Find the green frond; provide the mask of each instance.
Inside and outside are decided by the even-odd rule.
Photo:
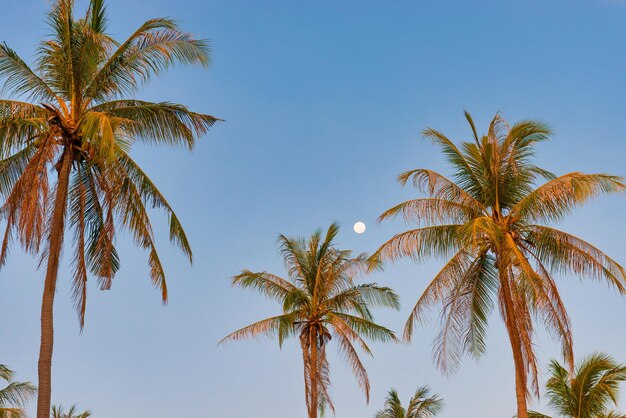
[[[452,282],[443,288],[449,287],[447,291],[436,298],[442,300],[442,311],[440,317],[441,326],[439,334],[434,343],[434,350],[433,354],[436,365],[445,373],[453,373],[459,365],[464,354],[468,352],[475,357],[480,357],[485,349],[485,340],[488,317],[493,307],[493,293],[497,288],[495,273],[493,266],[493,261],[486,253],[482,253],[471,260],[469,264],[458,266],[464,274],[451,277]],[[467,263],[468,259],[462,254],[456,263]],[[454,271],[455,263],[451,263],[449,272]],[[446,280],[445,276],[441,276],[440,280]],[[420,307],[418,302],[418,312]]]
[[[235,341],[252,337],[256,337],[262,335],[267,335],[272,336],[277,334],[282,325],[293,329],[293,316],[288,314],[284,314],[262,320],[242,328],[230,334],[222,339],[218,344],[222,344],[228,341]]]
[[[36,388],[31,384],[27,382],[12,382],[7,386],[0,390],[0,405],[3,405],[17,407],[23,407],[36,395]]]
[[[463,277],[472,264],[473,259],[470,253],[465,249],[461,249],[452,257],[449,260],[426,288],[416,303],[407,320],[404,329],[403,337],[405,341],[409,342],[413,334],[415,324],[422,320],[422,315],[425,309],[437,304],[442,303],[448,293],[454,288],[457,277]]]
[[[512,216],[529,221],[558,221],[568,214],[575,208],[580,206],[590,199],[601,194],[621,192],[625,190],[626,186],[622,177],[603,174],[587,174],[575,172],[561,176],[549,181],[529,194],[511,209]]]
[[[86,255],[86,261],[90,272],[98,278],[102,290],[110,289],[113,277],[119,269],[120,263],[119,257],[113,241],[115,232],[114,213],[114,208],[107,198],[112,196],[112,186],[107,182],[105,177],[98,174],[96,167],[85,165],[83,173],[83,181],[86,185],[85,224],[87,228],[86,243],[87,248]]]
[[[504,237],[504,232],[500,225],[492,217],[486,216],[478,216],[480,217],[475,217],[458,228],[459,240],[463,242],[463,244],[469,246],[474,249],[482,249],[489,246],[489,244],[500,242]]]
[[[367,283],[354,286],[354,289],[368,306],[375,307],[384,307],[391,308],[395,310],[400,310],[400,304],[399,297],[390,287],[382,287],[374,283]]]
[[[17,382],[13,381],[13,373],[8,367],[0,364],[0,378],[8,382],[8,385],[0,390],[0,417],[3,412],[8,417],[22,418],[26,416],[22,408],[36,395],[36,388],[28,382]]]
[[[468,284],[467,294],[471,304],[469,309],[468,328],[465,340],[465,350],[477,359],[485,353],[486,349],[486,339],[488,319],[494,307],[494,295],[496,294],[498,286],[498,274],[494,264],[495,260],[488,254],[481,254],[475,265],[477,272],[474,280]]]
[[[420,261],[427,257],[433,256],[438,257],[449,257],[454,251],[458,251],[462,245],[459,239],[459,231],[461,225],[451,224],[453,225],[440,225],[421,228],[397,234],[379,248],[372,256],[372,260],[389,261],[394,261],[400,258],[409,257],[417,261]]]
[[[374,322],[357,316],[335,311],[331,313],[340,318],[356,333],[374,341],[389,342],[393,342],[397,341],[395,333],[391,330],[375,323]]]
[[[0,405],[19,407],[23,407],[34,397],[36,390],[34,386],[26,382],[12,382],[7,386],[0,390]]]
[[[72,286],[72,295],[75,307],[78,312],[81,331],[84,326],[86,306],[88,271],[85,253],[86,253],[86,212],[88,180],[86,170],[80,165],[78,165],[76,174],[72,179],[69,191],[68,208],[70,223],[74,225],[74,256],[72,261],[72,265],[74,272]]]
[[[480,141],[475,124],[471,115],[467,110],[464,110],[464,115],[467,121],[470,126],[472,132],[473,138],[478,146]]]
[[[312,310],[313,304],[312,296],[307,289],[299,288],[291,289],[285,296],[282,301],[282,308],[284,312],[289,312],[304,311],[309,312]]]
[[[9,369],[6,365],[0,364],[0,379],[2,379],[9,382],[13,379],[14,373],[11,369]]]
[[[443,153],[455,171],[455,176],[457,183],[461,188],[466,190],[474,197],[482,195],[482,187],[479,180],[479,176],[472,168],[466,158],[453,142],[440,132],[431,128],[429,128],[423,131],[423,136],[442,148]]]
[[[96,101],[100,101],[124,94],[133,94],[143,84],[150,80],[152,76],[158,75],[178,63],[183,64],[196,64],[207,66],[210,62],[210,46],[208,41],[195,39],[192,35],[180,31],[174,21],[170,19],[158,18],[147,21],[138,29],[123,43],[117,49],[102,66],[86,88],[86,96]]]
[[[366,399],[366,403],[369,403],[370,393],[370,385],[368,375],[363,364],[360,359],[357,352],[354,347],[350,338],[344,332],[344,328],[339,328],[335,330],[338,338],[339,353],[346,359],[356,379],[358,384],[364,392]]]
[[[84,140],[85,153],[94,150],[97,158],[101,160],[114,160],[116,157],[116,150],[120,145],[121,136],[120,131],[126,120],[120,117],[116,117],[110,114],[103,112],[90,111],[84,115],[80,122],[80,127]]]
[[[575,236],[553,228],[537,225],[528,226],[528,231],[525,238],[534,247],[539,260],[554,272],[579,275],[582,279],[587,277],[597,280],[605,280],[622,294],[626,292],[626,271],[621,265],[594,246]]]
[[[279,244],[279,251],[284,261],[285,266],[292,281],[303,284],[303,280],[307,277],[308,273],[307,268],[307,254],[304,240],[300,239],[291,239],[281,234],[280,234],[277,240]]]
[[[19,153],[22,149],[36,144],[44,134],[46,130],[46,122],[47,114],[46,110],[29,103],[12,100],[0,100],[0,156],[6,158],[15,153]]]
[[[190,149],[194,147],[196,139],[207,133],[209,129],[218,119],[212,116],[192,112],[186,107],[182,105],[166,102],[155,103],[136,100],[117,100],[119,101],[108,102],[95,106],[88,111],[87,115],[93,112],[101,112],[120,121],[119,134],[130,138],[137,139],[153,144],[182,145]]]
[[[374,418],[406,418],[405,412],[406,412],[402,405],[397,392],[394,388],[388,391],[388,394],[385,400],[385,409],[378,411]]]
[[[167,287],[164,270],[155,246],[151,223],[145,207],[141,194],[134,184],[125,173],[117,173],[121,176],[120,183],[115,186],[120,187],[115,207],[116,212],[121,219],[124,225],[132,234],[136,244],[149,252],[148,261],[150,269],[150,276],[155,286],[161,290],[162,299],[165,304],[168,298]],[[110,172],[109,176],[114,177]]]
[[[381,214],[378,219],[378,222],[401,215],[406,223],[413,222],[419,224],[452,223],[454,224],[465,223],[473,217],[479,215],[473,207],[443,199],[429,198],[421,198],[407,201],[399,204],[389,209]]]
[[[339,334],[343,337],[348,339],[352,343],[358,344],[360,348],[366,353],[371,356],[372,352],[368,345],[362,337],[354,330],[341,318],[333,313],[328,313],[327,320],[334,333]]]
[[[170,237],[170,241],[177,245],[188,258],[190,262],[193,260],[193,253],[185,232],[175,212],[166,199],[147,175],[131,157],[125,153],[118,153],[118,162],[122,167],[122,171],[138,192],[143,202],[153,208],[157,208],[164,209],[168,216]]]
[[[535,411],[529,410],[528,413],[528,418],[553,418],[551,417]],[[517,418],[517,415],[515,415],[515,418]]]
[[[161,297],[164,304],[168,303],[168,295],[167,284],[164,270],[154,243],[150,239],[149,248],[149,257],[148,261],[150,270],[150,276],[155,287],[161,291]]]
[[[437,415],[443,407],[443,400],[436,394],[430,395],[430,390],[426,385],[418,388],[410,400],[406,410],[402,405],[398,395],[397,391],[393,389],[389,391],[385,401],[385,409],[379,411],[374,418],[431,418]]]
[[[410,180],[417,189],[426,194],[431,198],[443,200],[469,207],[475,212],[482,213],[486,210],[485,206],[473,195],[461,186],[456,184],[444,176],[434,171],[423,169],[416,169],[401,173],[398,177],[398,181],[404,186]]]
[[[281,301],[286,297],[290,291],[295,290],[294,286],[286,280],[266,272],[259,272],[257,273],[245,270],[233,278],[232,284],[238,286],[245,288],[251,288],[255,289],[269,297],[276,300]]]
[[[93,32],[103,34],[106,30],[108,21],[106,7],[103,0],[90,0],[89,6],[85,20],[87,21],[90,28]]]
[[[35,74],[16,52],[7,46],[6,43],[0,43],[0,78],[4,78],[4,83],[3,90],[7,93],[19,97],[24,96],[34,101],[38,100],[57,101],[57,96],[45,82]]]
[[[407,408],[407,418],[429,418],[433,417],[439,413],[443,407],[444,403],[442,399],[437,394],[430,395],[430,390],[426,385],[418,388],[411,399]]]
[[[38,66],[48,84],[67,100],[72,100],[75,91],[76,73],[80,70],[74,67],[77,63],[75,59],[76,51],[81,47],[78,45],[80,30],[73,17],[74,0],[54,0],[47,15],[47,21],[52,33],[52,38],[48,41],[43,43],[40,49]]]
[[[512,258],[512,262],[518,268],[517,280],[518,286],[525,289],[527,293],[526,298],[531,301],[531,305],[537,318],[541,320],[553,337],[561,343],[563,357],[573,370],[573,341],[570,320],[562,300],[559,294],[557,286],[550,274],[538,257],[526,247],[518,245],[511,236],[507,236],[509,246],[506,247]],[[532,265],[526,254],[530,255],[534,259],[537,269]]]
[[[4,197],[8,196],[28,166],[29,162],[33,157],[36,154],[37,148],[34,144],[31,144],[14,154],[0,161],[0,192]]]
[[[78,412],[76,405],[73,405],[66,413],[62,406],[53,406],[52,410],[52,414],[51,418],[86,418],[91,417],[91,411]]]

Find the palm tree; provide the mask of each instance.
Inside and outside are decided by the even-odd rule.
[[[74,17],[74,0],[54,0],[47,18],[52,35],[40,45],[35,71],[5,44],[0,45],[0,77],[4,78],[4,88],[16,100],[0,100],[0,193],[6,197],[1,213],[7,224],[0,254],[0,263],[4,262],[14,236],[26,251],[40,255],[40,263],[46,267],[41,316],[41,342],[39,362],[39,389],[37,418],[50,418],[51,366],[53,346],[53,305],[61,252],[67,227],[73,228],[73,294],[82,329],[84,322],[88,274],[96,276],[102,289],[109,289],[119,266],[119,257],[114,245],[115,230],[119,226],[130,231],[137,245],[149,251],[150,278],[160,290],[164,303],[167,299],[165,276],[155,245],[146,206],[164,209],[169,219],[170,237],[192,261],[192,252],[179,220],[166,200],[129,154],[134,141],[141,141],[156,145],[178,145],[192,149],[197,138],[205,133],[216,120],[211,116],[192,112],[182,105],[165,102],[153,103],[132,98],[142,85],[177,63],[209,65],[209,43],[182,32],[171,19],[151,19],[139,27],[126,41],[119,43],[106,34],[107,18],[103,0],[91,0],[85,16],[79,19]],[[52,167],[57,177],[51,182],[49,177]]]
[[[445,257],[448,261],[419,298],[406,323],[404,337],[410,340],[415,322],[423,319],[424,309],[441,304],[442,308],[440,333],[435,343],[435,362],[445,372],[453,371],[465,353],[478,358],[485,350],[485,338],[488,317],[496,304],[504,321],[512,349],[515,368],[517,408],[520,417],[527,418],[527,400],[530,395],[529,379],[537,395],[537,365],[533,343],[535,320],[542,322],[560,342],[566,362],[572,369],[572,338],[570,321],[553,277],[554,273],[571,274],[606,281],[621,293],[625,293],[626,272],[619,264],[592,245],[577,237],[544,224],[561,219],[591,198],[601,194],[624,191],[623,178],[604,174],[569,173],[558,177],[532,164],[535,143],[548,139],[551,131],[545,124],[526,120],[510,126],[497,114],[491,123],[487,135],[479,136],[470,115],[466,112],[474,140],[457,146],[443,134],[428,128],[423,134],[440,147],[455,172],[452,180],[434,171],[423,169],[409,170],[398,177],[401,185],[411,181],[427,196],[399,204],[383,213],[381,221],[401,214],[407,222],[417,222],[417,228],[396,235],[380,247],[373,257],[376,262],[408,257],[419,261],[431,256]],[[535,187],[540,179],[547,180],[543,185]]]
[[[363,338],[382,341],[392,341],[397,339],[392,331],[375,323],[369,308],[376,306],[399,308],[398,296],[390,289],[372,283],[355,285],[353,280],[357,275],[366,271],[368,266],[367,257],[365,253],[353,258],[350,251],[337,249],[332,243],[340,228],[332,223],[323,239],[319,229],[307,241],[279,236],[280,250],[284,260],[288,275],[287,279],[265,272],[253,272],[245,270],[233,278],[233,285],[255,289],[282,305],[283,313],[245,327],[225,337],[220,344],[228,340],[235,340],[262,335],[276,335],[280,346],[289,337],[298,335],[303,355],[306,406],[309,418],[317,418],[318,408],[322,415],[326,406],[334,410],[328,391],[330,380],[326,348],[333,337],[337,342],[340,354],[345,357],[369,401],[369,382],[367,373],[358,355],[355,344],[370,355],[370,349]]]
[[[410,399],[408,407],[405,409],[402,405],[397,392],[395,389],[390,390],[385,401],[385,409],[378,411],[374,418],[428,418],[436,416],[443,406],[443,400],[436,395],[430,395],[430,390],[426,385],[418,388],[412,398]]]
[[[589,356],[576,366],[574,374],[554,359],[549,366],[549,378],[546,384],[550,407],[561,417],[566,418],[625,418],[626,416],[618,412],[609,410],[610,404],[617,405],[617,399],[619,392],[619,384],[626,380],[626,366],[618,363],[610,356],[600,353],[596,353]],[[548,416],[530,410],[529,417],[534,418],[551,418]]]
[[[13,377],[14,373],[4,365],[0,364],[0,378],[8,383],[8,386],[3,389],[0,389],[0,418],[26,418],[26,414],[23,408],[29,400],[35,396],[36,392],[36,388],[27,382],[14,382]]]
[[[85,411],[81,413],[78,412],[76,405],[73,405],[66,413],[62,406],[56,407],[56,406],[52,408],[52,413],[51,418],[87,418],[91,416],[91,411]]]

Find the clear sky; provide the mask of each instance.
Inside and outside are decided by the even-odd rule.
[[[146,254],[132,247],[127,236],[118,237],[123,264],[111,291],[101,293],[91,281],[85,330],[81,336],[69,295],[70,283],[67,269],[62,268],[56,308],[56,341],[53,372],[53,402],[93,409],[94,417],[219,417],[292,418],[305,416],[301,357],[297,341],[290,341],[280,351],[275,340],[250,341],[216,347],[218,340],[234,329],[278,312],[279,307],[252,292],[229,287],[230,277],[245,268],[284,273],[275,243],[277,234],[304,235],[338,220],[343,226],[337,241],[342,247],[369,252],[404,226],[401,222],[377,225],[375,219],[386,208],[417,193],[399,188],[394,176],[407,169],[425,167],[448,172],[439,152],[419,136],[430,125],[458,140],[470,138],[461,110],[470,109],[482,132],[497,110],[510,120],[533,118],[548,121],[556,132],[553,141],[538,146],[540,164],[559,174],[575,170],[626,175],[626,2],[616,0],[430,1],[294,1],[109,0],[110,30],[120,41],[149,17],[174,16],[185,29],[213,41],[215,62],[210,69],[180,69],[153,83],[139,97],[178,102],[225,119],[203,138],[192,155],[177,149],[136,148],[135,155],[172,203],[188,232],[196,257],[192,267],[168,244],[165,221],[157,215],[156,230],[169,278],[170,304],[164,307],[147,277]],[[330,348],[336,418],[370,418],[382,404],[387,389],[396,387],[405,401],[418,385],[428,384],[448,402],[440,417],[512,417],[515,408],[512,355],[499,316],[492,317],[487,354],[478,364],[468,358],[455,376],[443,377],[431,363],[434,324],[420,327],[411,345],[374,345],[374,358],[365,358],[373,387],[369,407],[347,368]],[[0,360],[17,371],[19,379],[36,381],[42,273],[35,260],[16,249],[0,275]],[[558,280],[573,322],[578,357],[601,349],[626,362],[626,301],[602,284],[564,277]],[[614,196],[585,206],[560,226],[594,243],[624,264],[625,196]],[[5,1],[0,19],[0,37],[30,62],[37,42],[47,33],[43,18],[47,0]],[[435,260],[421,265],[403,261],[369,278],[397,289],[403,303],[402,312],[379,312],[376,319],[399,332],[416,298],[443,261]],[[542,366],[560,351],[542,332],[536,344]],[[353,234],[351,224],[362,219],[369,227],[364,235]]]

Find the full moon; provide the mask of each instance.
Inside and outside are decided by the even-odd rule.
[[[353,228],[354,230],[357,234],[361,234],[365,232],[366,228],[366,225],[362,222],[360,221],[355,223]]]

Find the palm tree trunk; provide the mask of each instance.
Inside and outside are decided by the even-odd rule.
[[[316,333],[314,327],[311,327],[309,334],[310,339],[311,359],[311,386],[312,384],[311,393],[311,402],[309,414],[309,418],[317,418],[318,406],[318,379],[317,338]]]
[[[528,418],[527,397],[527,392],[526,381],[524,373],[524,364],[520,338],[515,325],[515,314],[514,307],[509,280],[506,269],[500,266],[499,270],[500,280],[504,297],[505,313],[505,318],[506,326],[512,350],[515,369],[517,412],[517,418]]]
[[[525,383],[524,385],[523,370],[524,364],[519,342],[515,342],[515,339],[510,332],[509,335],[513,352],[515,368],[516,384],[517,418],[528,418],[527,396],[527,389]]]
[[[57,184],[57,188],[48,239],[48,257],[41,311],[41,334],[40,351],[38,365],[38,387],[37,418],[49,418],[51,403],[51,374],[54,334],[53,319],[53,310],[57,277],[65,225],[65,216],[71,166],[71,155],[64,150],[61,160]]]

